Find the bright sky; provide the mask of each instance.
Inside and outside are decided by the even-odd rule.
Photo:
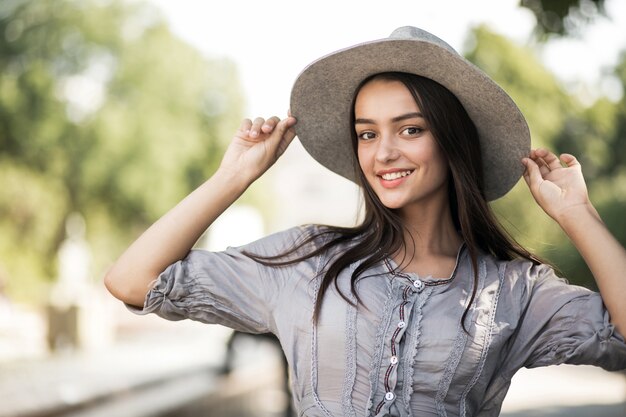
[[[518,7],[519,0],[442,0],[434,1],[412,0],[332,0],[321,0],[306,2],[275,0],[254,1],[250,0],[207,1],[195,0],[149,0],[161,9],[176,34],[192,44],[208,56],[227,56],[237,63],[247,99],[249,117],[277,115],[283,116],[288,109],[290,89],[299,72],[312,61],[328,53],[357,43],[386,37],[397,27],[407,25],[417,26],[436,34],[458,50],[462,50],[467,33],[472,26],[485,22],[496,31],[522,43],[528,43],[535,19],[529,11]],[[576,86],[584,82],[592,90],[602,89],[606,93],[616,95],[616,86],[608,82],[599,83],[599,75],[603,68],[616,62],[619,50],[626,49],[626,2],[619,0],[606,0],[606,6],[612,21],[602,19],[585,30],[581,40],[566,39],[546,45],[541,53],[545,62],[568,84]]]

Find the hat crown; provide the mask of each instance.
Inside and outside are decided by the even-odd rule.
[[[444,48],[458,55],[458,52],[446,42],[434,35],[426,31],[416,27],[408,26],[404,26],[398,28],[393,31],[389,37],[389,39],[401,39],[412,40],[425,41],[436,45]]]

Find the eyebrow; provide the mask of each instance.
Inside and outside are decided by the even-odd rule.
[[[404,115],[397,116],[391,119],[392,122],[397,122],[409,119],[416,118],[423,118],[423,117],[422,113],[418,112],[411,112],[413,113],[402,114]],[[356,120],[355,118],[355,124],[376,124],[376,122],[372,119],[361,118],[357,118]]]

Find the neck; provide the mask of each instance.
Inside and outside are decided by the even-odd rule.
[[[437,204],[423,205],[403,208],[401,212],[401,216],[406,225],[406,229],[404,235],[404,245],[403,250],[410,259],[414,256],[419,257],[433,255],[456,256],[459,248],[462,242],[461,236],[455,228],[447,199]]]

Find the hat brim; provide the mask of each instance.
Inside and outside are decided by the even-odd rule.
[[[387,38],[350,47],[323,57],[306,67],[298,77],[292,89],[290,111],[297,120],[296,133],[306,150],[320,163],[332,171],[354,182],[356,161],[351,142],[350,108],[356,89],[365,78],[381,72],[405,72],[427,77],[446,87],[459,99],[476,126],[479,134],[485,184],[485,198],[490,201],[505,195],[517,182],[525,170],[520,160],[530,153],[530,133],[523,115],[508,94],[478,68],[456,53],[433,43],[423,40]]]

